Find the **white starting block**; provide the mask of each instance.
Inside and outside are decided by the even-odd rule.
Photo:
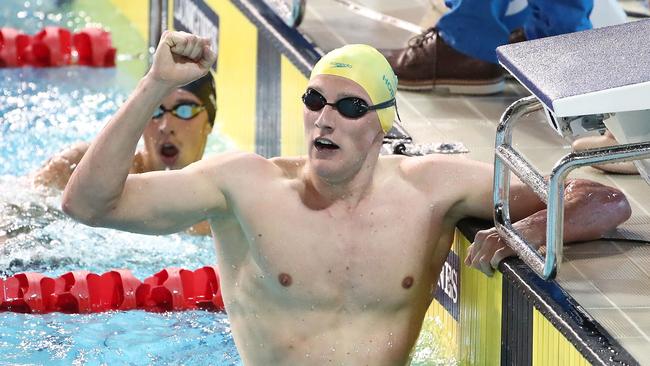
[[[533,94],[512,104],[504,113],[497,128],[495,150],[494,193],[494,219],[497,230],[507,243],[537,274],[546,279],[554,278],[562,259],[563,244],[564,180],[573,169],[584,166],[605,163],[635,160],[635,164],[646,181],[650,184],[650,160],[639,161],[650,157],[650,19],[620,25],[541,39],[498,47],[497,54],[500,63]],[[547,181],[511,144],[513,127],[522,116],[543,107],[552,128],[565,138],[571,139],[578,135],[608,128],[622,145],[567,154],[556,163]],[[542,257],[511,225],[509,210],[510,170],[531,188],[547,204],[546,257]]]

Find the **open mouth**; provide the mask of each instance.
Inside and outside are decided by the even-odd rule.
[[[316,138],[314,141],[314,145],[316,149],[320,151],[325,150],[336,150],[340,147],[330,140],[326,138]]]
[[[161,146],[160,151],[160,153],[163,157],[172,158],[178,155],[179,151],[177,147],[174,144],[170,143],[165,143]]]
[[[180,152],[178,148],[174,144],[170,143],[163,143],[160,148],[160,153],[161,159],[164,164],[169,167],[173,166],[176,162]]]

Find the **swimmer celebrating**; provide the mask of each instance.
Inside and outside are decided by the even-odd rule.
[[[133,157],[130,173],[140,173],[152,171],[172,169],[180,169],[202,158],[208,137],[213,128],[216,111],[216,91],[213,78],[210,72],[200,78],[173,90],[163,98],[159,106],[154,110],[143,133],[144,146],[143,150],[137,151]],[[63,189],[67,183],[73,171],[90,146],[87,142],[79,142],[67,148],[47,161],[42,168],[33,174],[33,180],[36,185]]]
[[[201,220],[209,220],[214,234],[223,297],[239,353],[245,365],[406,365],[426,312],[433,298],[438,275],[450,249],[455,223],[465,217],[492,218],[492,166],[461,158],[440,155],[419,157],[379,156],[382,141],[395,116],[396,77],[385,58],[373,47],[352,44],[326,54],[314,68],[302,99],[307,156],[266,159],[252,153],[234,153],[212,156],[178,170],[129,175],[130,162],[138,139],[164,94],[206,73],[216,57],[207,40],[185,33],[165,32],[155,53],[153,65],[138,87],[94,141],[65,188],[63,210],[86,224],[154,234],[175,232]],[[573,180],[566,188],[565,240],[592,240],[630,217],[630,206],[618,190],[590,182]],[[528,187],[513,181],[511,216],[520,220],[514,225],[536,244],[545,242],[545,207]],[[493,229],[479,233],[465,262],[490,274],[499,259],[511,254]]]

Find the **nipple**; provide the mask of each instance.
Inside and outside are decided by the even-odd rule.
[[[292,283],[292,279],[290,275],[285,273],[281,273],[280,275],[279,273],[278,279],[281,285],[285,287],[289,287]]]

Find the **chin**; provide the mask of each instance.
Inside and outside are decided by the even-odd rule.
[[[312,161],[312,168],[317,175],[325,180],[334,182],[339,181],[344,174],[345,169],[340,163],[330,160],[320,160],[316,159]]]

